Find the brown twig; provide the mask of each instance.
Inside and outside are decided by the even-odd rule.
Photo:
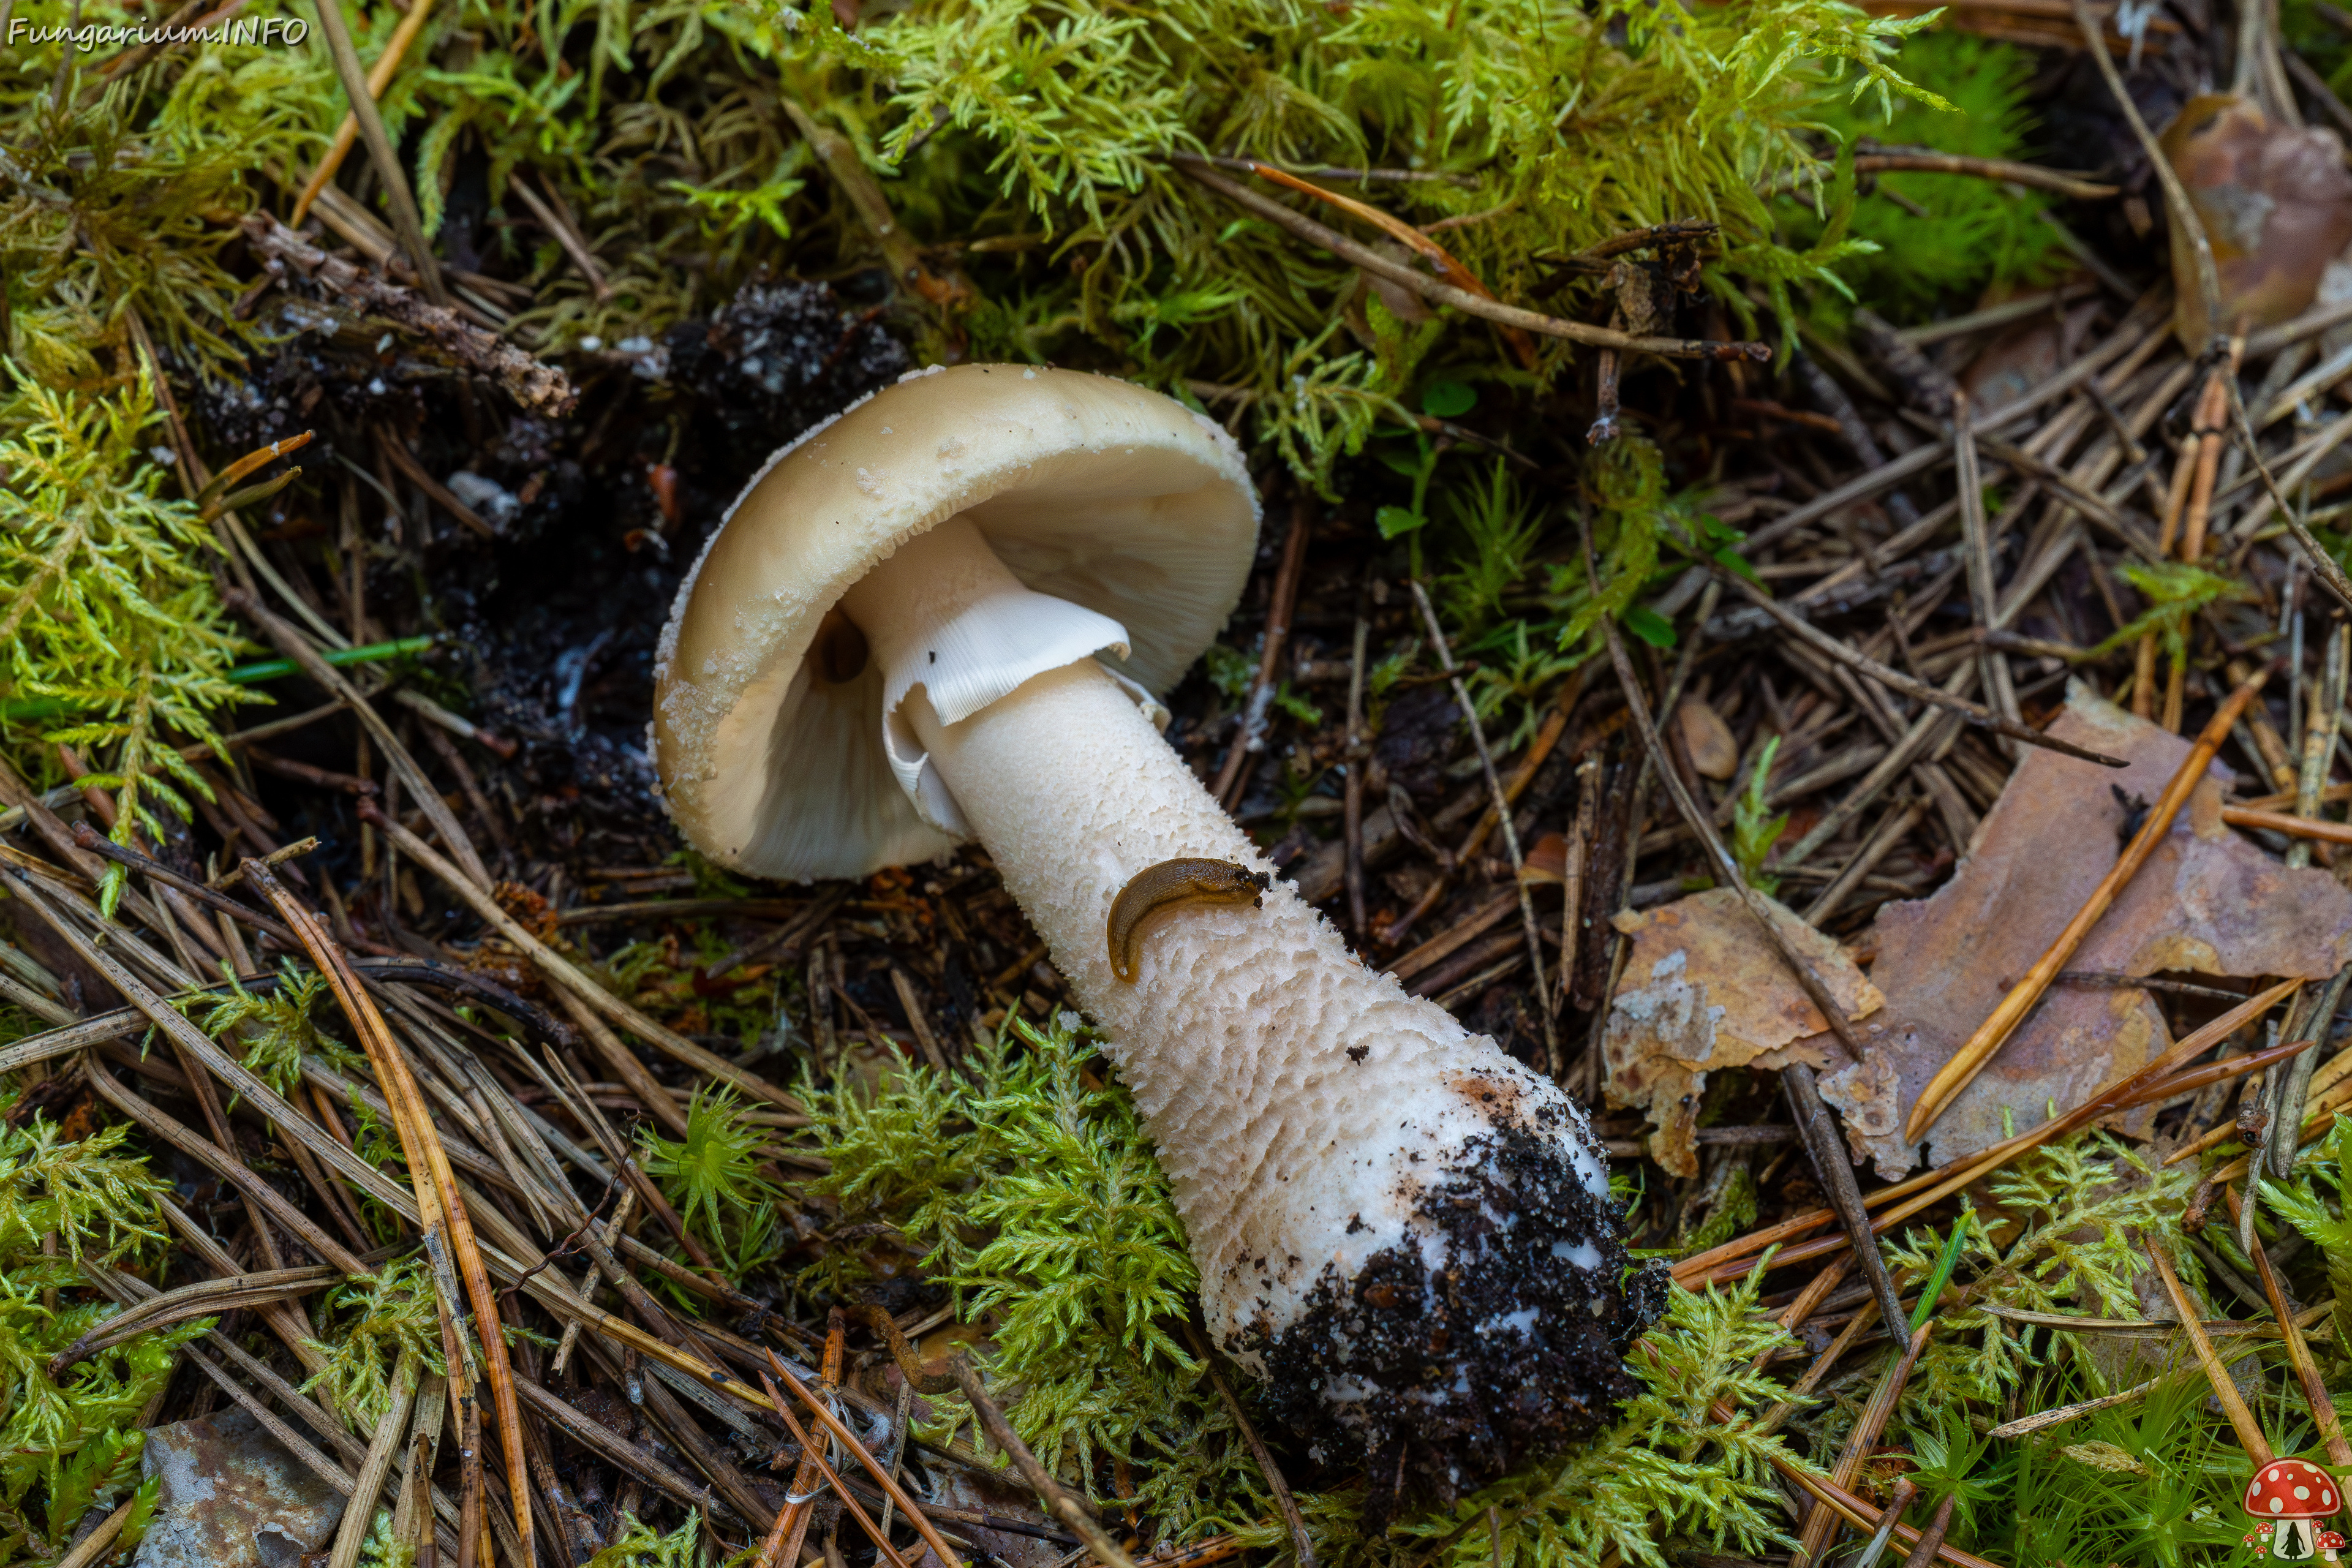
[[[1836,1485],[1845,1488],[1853,1486],[1864,1463],[1898,1404],[1909,1375],[1932,1332],[1935,1321],[1931,1315],[1910,1336],[1903,1353],[1887,1366],[1852,1429],[1831,1476]],[[1800,1543],[1790,1556],[1791,1568],[1798,1568],[1819,1555],[1839,1521],[1832,1509],[1818,1502],[1801,1526]]]
[[[508,177],[507,188],[520,197],[540,225],[556,239],[561,248],[589,284],[594,300],[602,304],[612,297],[613,291],[590,246],[574,226],[548,199],[536,193],[518,171]]]
[[[645,1481],[688,1509],[709,1509],[711,1505],[711,1489],[698,1487],[642,1447],[614,1432],[601,1421],[582,1413],[552,1393],[526,1379],[517,1385],[524,1402],[562,1427],[568,1437],[630,1476]]]
[[[1971,402],[1965,390],[1955,390],[1953,401],[1953,435],[1956,484],[1963,529],[1968,588],[1975,626],[1990,628],[1999,625],[1999,598],[1991,561],[1992,542],[1984,507]],[[2016,723],[2016,700],[2004,654],[1981,645],[1979,651],[1979,678],[1989,700],[1983,711],[2005,722],[1993,727],[2009,739],[2023,739],[2012,731],[2025,727]],[[2109,766],[2125,765],[2110,759]]]
[[[1886,1504],[1881,1512],[1875,1528],[1861,1552],[1850,1560],[1848,1568],[1875,1568],[1893,1536],[1895,1526],[1917,1493],[1916,1484],[1906,1476],[1897,1477],[1889,1490]]]
[[[2071,200],[2090,201],[2111,199],[2121,192],[2118,186],[2090,182],[2037,165],[2004,159],[1982,158],[1930,152],[1891,150],[1856,153],[1853,164],[1855,174],[1912,172],[1962,174],[2051,192]],[[1757,188],[1757,195],[1767,199],[1827,183],[1832,166],[1826,163],[1781,175]]]
[[[1461,290],[1491,300],[1496,298],[1485,283],[1424,232],[1369,204],[1321,187],[1271,165],[1253,163],[1249,172],[1285,187],[1322,201],[1381,229],[1420,258],[1445,282]],[[1535,369],[1537,352],[1532,340],[1523,329],[1505,327],[1503,336],[1526,369]]]
[[[100,1068],[89,1075],[91,1088],[120,1113],[234,1184],[249,1204],[289,1233],[330,1266],[347,1275],[363,1275],[369,1272],[360,1258],[342,1247],[236,1158],[117,1083],[110,1070]]]
[[[1132,1560],[1109,1535],[1089,1510],[1058,1483],[1028,1449],[985,1389],[967,1358],[959,1353],[951,1363],[958,1384],[992,1441],[1012,1460],[1015,1468],[1053,1514],[1076,1532],[1104,1568],[1138,1568]]]
[[[802,1426],[782,1400],[772,1379],[765,1373],[761,1374],[781,1417],[803,1448],[803,1460],[813,1465],[876,1546],[882,1557],[894,1568],[909,1568],[901,1553],[889,1543],[887,1532],[875,1523],[851,1490],[821,1455],[819,1447]],[[803,1504],[799,1529],[804,1532],[807,1514]],[[785,1515],[779,1513],[779,1525]]]
[[[2148,1242],[2143,1248],[2157,1268],[2176,1311],[2180,1325],[2244,1449],[2256,1467],[2267,1463],[2273,1456],[2266,1438],[2204,1330],[2202,1316],[2188,1294],[2162,1247]]]
[[[1905,1568],[1928,1568],[1937,1556],[1944,1540],[1955,1506],[1955,1495],[1948,1494],[1938,1504],[1927,1529],[1922,1533],[1906,1561]]]
[[[374,429],[375,443],[387,460],[439,507],[478,536],[489,540],[497,537],[497,530],[429,473],[398,437],[379,425]]]
[[[591,1008],[674,1058],[792,1112],[805,1113],[807,1108],[787,1091],[719,1057],[648,1017],[632,1005],[603,988],[532,934],[435,849],[362,797],[359,816],[394,841],[400,850],[441,881],[509,942],[527,954],[551,980]]]
[[[446,310],[449,303],[437,259],[432,252],[405,170],[388,135],[355,49],[339,0],[320,0],[316,8],[321,30],[381,184],[389,200],[401,238],[431,303]]]
[[[1705,848],[1711,868],[1724,885],[1735,889],[1777,953],[1854,1061],[1866,1059],[1863,1045],[1835,998],[1786,937],[1761,895],[1748,885],[1734,856],[1725,847],[1709,815],[1696,805],[1667,755],[1612,616],[1601,619],[1612,664],[1638,732],[1678,812]],[[1811,1066],[1794,1061],[1782,1071],[1782,1081],[1817,1172],[1858,1257],[1884,1316],[1890,1324],[1904,1321],[1898,1295],[1879,1252],[1842,1136],[1822,1100]],[[1588,578],[1596,595],[1601,590],[1589,526],[1582,542]]]
[[[843,882],[824,893],[775,932],[740,946],[712,963],[705,974],[714,980],[746,963],[773,960],[781,963],[794,952],[830,918],[855,889],[855,883]]]
[[[428,1251],[445,1237],[476,1319],[476,1329],[500,1429],[519,1537],[527,1555],[531,1536],[530,1493],[514,1379],[497,1301],[476,1239],[472,1222],[433,1119],[398,1043],[345,957],[316,916],[285,891],[268,868],[249,858],[243,867],[247,882],[270,900],[328,983],[361,1043],[388,1104],[404,1154]]]
[[[1271,592],[1259,665],[1246,696],[1234,738],[1211,793],[1231,812],[1238,805],[1237,792],[1244,787],[1244,763],[1256,756],[1276,689],[1275,678],[1287,637],[1316,503],[1314,494],[1302,485],[1293,503],[1291,525]]]
[[[2301,551],[2305,566],[2344,605],[2352,608],[2352,581],[2312,532],[2299,512],[2289,504],[2263,458],[2231,377],[2227,386],[2237,439],[2263,483],[2272,505],[2286,525]]]
[[[1361,942],[1370,930],[1365,890],[1363,804],[1364,775],[1371,751],[1362,733],[1365,668],[1370,625],[1363,600],[1369,593],[1360,593],[1351,646],[1345,735],[1346,773],[1343,798],[1343,884],[1348,896],[1351,931]]]
[[[1766,362],[1772,356],[1769,344],[1637,336],[1500,304],[1422,274],[1210,171],[1202,162],[1179,155],[1173,161],[1187,175],[1246,209],[1361,269],[1421,295],[1433,303],[1450,306],[1504,326],[1604,348],[1675,357]]]
[[[2323,1376],[2296,1322],[2295,1316],[2264,1248],[2257,1237],[2250,1252],[2293,1367],[2334,1466],[2352,1466],[2352,1441],[2348,1441]],[[2233,1215],[2240,1212],[2242,1200],[2235,1189],[2228,1191],[2228,1201]]]
[[[1513,870],[1516,894],[1521,915],[1528,962],[1538,998],[1548,1058],[1558,1053],[1554,999],[1545,979],[1540,933],[1533,908],[1531,891],[1523,874],[1526,863],[1512,818],[1513,797],[1500,781],[1484,731],[1459,667],[1455,665],[1424,585],[1416,578],[1410,586],[1438,660],[1448,675],[1454,699],[1462,712],[1489,790],[1495,820],[1500,829]],[[1565,723],[1565,713],[1554,713],[1559,723],[1551,729],[1553,742]],[[1531,763],[1540,760],[1531,754]]]
[[[453,359],[493,380],[523,408],[552,416],[570,411],[577,395],[563,372],[458,316],[455,311],[322,250],[266,212],[248,213],[240,227],[261,263],[289,268],[313,279],[366,310],[430,340]]]
[[[1302,1512],[1265,1442],[1214,1364],[1211,1352],[1197,1330],[1188,1323],[1183,1326],[1188,1342],[1206,1369],[1213,1386],[1242,1436],[1269,1488],[1275,1505],[1290,1531],[1297,1568],[1315,1568],[1317,1559]]]
[[[2179,1040],[2156,1058],[2106,1084],[2071,1110],[1992,1147],[1870,1193],[1868,1205],[1893,1205],[1872,1227],[1882,1230],[1962,1189],[2013,1159],[2110,1113],[2160,1083],[2175,1070],[2258,1018],[2302,984],[2288,979],[2250,998]],[[1834,1210],[1818,1208],[1733,1239],[1675,1264],[1673,1276],[1686,1288],[1696,1288],[1697,1281],[1744,1268],[1741,1260],[1819,1228],[1839,1216]],[[1826,1254],[1846,1244],[1843,1237],[1784,1248],[1773,1259],[1775,1267]],[[2242,1058],[2224,1065],[2241,1068],[2249,1058]]]
[[[117,845],[97,832],[86,820],[73,824],[74,842],[88,852],[122,865],[163,886],[173,889],[202,904],[219,910],[276,938],[289,947],[294,942],[290,931],[266,914],[222,895],[197,880],[185,877],[140,853]]]
[[[341,1277],[339,1269],[308,1266],[212,1279],[162,1293],[95,1326],[48,1360],[45,1370],[52,1382],[62,1382],[67,1372],[84,1359],[143,1332],[197,1317],[211,1316],[306,1294]]]
[[[1906,675],[1858,651],[1811,624],[1809,619],[1782,605],[1740,575],[1718,567],[1717,575],[1746,595],[1750,602],[1802,642],[1902,695],[1962,714],[1970,723],[2017,741],[2110,768],[2124,769],[2129,763],[2053,737],[1968,699]]]
[[[885,1494],[892,1498],[943,1563],[954,1563],[961,1561],[940,1536],[925,1512],[891,1475],[887,1468],[878,1464],[859,1438],[799,1381],[771,1352],[766,1352],[773,1372],[811,1413],[874,1475]],[[772,1406],[781,1415],[783,1405],[771,1396]]]
[[[367,74],[365,89],[372,104],[388,88],[407,51],[433,15],[433,0],[413,0],[383,50]],[[301,188],[290,216],[289,223],[298,229],[321,190],[332,181],[360,133],[358,115],[347,110],[326,151]]]

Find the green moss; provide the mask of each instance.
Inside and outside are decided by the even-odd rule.
[[[10,478],[0,492],[0,642],[8,651],[0,687],[10,699],[54,700],[79,716],[41,731],[42,741],[69,744],[108,760],[83,781],[118,792],[121,817],[113,836],[125,843],[139,825],[163,838],[154,803],[188,816],[186,792],[209,793],[177,748],[182,736],[212,741],[211,710],[252,696],[226,678],[241,647],[215,595],[206,562],[210,541],[192,505],[159,495],[166,473],[147,452],[160,421],[152,382],[144,373],[118,391],[92,395],[38,383],[12,367],[13,388],[0,398],[0,463]]]
[[[312,1013],[330,991],[326,982],[315,973],[282,958],[276,985],[263,993],[249,992],[232,973],[229,994],[214,1001],[201,1026],[215,1039],[233,1033],[246,1047],[242,1063],[282,1095],[290,1094],[300,1079],[304,1054],[316,1053],[339,1071],[349,1072],[364,1061],[341,1042],[320,1033]]]
[[[2122,563],[2116,569],[2145,599],[2148,606],[2095,649],[2100,656],[2137,643],[2142,637],[2158,636],[2176,674],[2186,668],[2189,626],[2199,611],[2221,601],[2251,599],[2255,591],[2232,578],[2180,561],[2133,562]]]
[[[351,1277],[326,1293],[320,1305],[320,1339],[310,1345],[328,1359],[302,1387],[324,1391],[336,1408],[350,1414],[364,1430],[372,1427],[392,1405],[395,1371],[403,1353],[415,1355],[430,1373],[446,1373],[436,1296],[431,1273],[421,1255],[386,1264],[373,1275]]]
[[[411,1568],[415,1560],[415,1550],[408,1542],[395,1538],[393,1531],[394,1516],[390,1510],[379,1508],[372,1521],[370,1531],[361,1548],[360,1561],[364,1568]]]
[[[699,1561],[697,1551],[704,1527],[700,1517],[690,1517],[668,1535],[658,1535],[633,1515],[623,1514],[614,1542],[588,1560],[583,1568],[696,1568]],[[748,1552],[730,1563],[747,1560],[757,1552]]]
[[[118,1125],[70,1142],[37,1114],[29,1124],[0,1132],[0,1563],[58,1552],[64,1538],[92,1503],[110,1505],[137,1482],[142,1415],[177,1366],[176,1347],[211,1328],[214,1320],[199,1319],[142,1336],[79,1363],[62,1384],[48,1376],[47,1361],[118,1309],[91,1289],[84,1263],[123,1268],[165,1240],[156,1222],[155,1196],[168,1188],[141,1159],[121,1152],[127,1129]],[[44,1254],[41,1238],[53,1232],[58,1239],[56,1255]]]
[[[1763,865],[1784,832],[1789,820],[1787,815],[1774,816],[1769,812],[1766,788],[1782,737],[1774,734],[1759,754],[1745,790],[1738,796],[1734,806],[1732,850],[1744,881],[1769,897],[1778,892],[1780,879],[1763,873]]]
[[[707,1245],[730,1278],[744,1279],[772,1262],[782,1252],[785,1236],[776,1204],[779,1189],[760,1173],[761,1132],[745,1118],[740,1096],[730,1086],[698,1089],[688,1106],[685,1139],[674,1142],[647,1129],[640,1133],[641,1166],[660,1186],[691,1233]]]
[[[1757,1285],[1753,1279],[1730,1290],[1672,1293],[1665,1317],[1633,1350],[1628,1363],[1643,1390],[1622,1407],[1618,1423],[1569,1455],[1465,1498],[1451,1511],[1392,1531],[1448,1568],[1475,1568],[1499,1561],[1508,1568],[1591,1568],[1612,1551],[1644,1568],[1666,1568],[1658,1540],[1672,1533],[1748,1554],[1787,1544],[1769,1471],[1773,1458],[1790,1458],[1781,1438],[1760,1430],[1759,1418],[1784,1392],[1776,1380],[1751,1368],[1755,1357],[1790,1342],[1779,1328],[1753,1314]],[[1709,1413],[1720,1403],[1740,1412],[1721,1422]]]
[[[1840,263],[1836,270],[1853,296],[1884,315],[1914,315],[1956,297],[1965,309],[1986,286],[2042,284],[2068,263],[2056,233],[2039,215],[2054,202],[2049,195],[1967,175],[1903,172],[1875,174],[1871,190],[1854,202],[1848,233],[1873,247]],[[1903,49],[1903,68],[1921,85],[1950,102],[1952,113],[1911,100],[1895,103],[1891,118],[1868,113],[1858,104],[1825,101],[1818,113],[1822,126],[1844,142],[1867,137],[1885,146],[1928,146],[1938,152],[1985,158],[2030,159],[2035,127],[2025,91],[2036,63],[2022,48],[1962,32],[1939,30],[1911,39]],[[1816,216],[1793,216],[1787,230],[1795,239],[1818,236],[1823,226]],[[1775,204],[1781,212],[1795,214],[1800,201]]]
[[[1137,1110],[1071,1013],[1044,1030],[1016,1020],[1003,1036],[976,1038],[954,1079],[908,1067],[869,1095],[853,1086],[802,1086],[815,1122],[811,1131],[834,1169],[814,1187],[839,1201],[844,1226],[887,1226],[922,1253],[925,1271],[953,1292],[962,1321],[992,1321],[988,1376],[1019,1392],[1006,1414],[1043,1461],[1104,1497],[1118,1489],[1097,1460],[1150,1467],[1136,1494],[1166,1528],[1179,1535],[1255,1521],[1266,1510],[1249,1461],[1200,1364],[1174,1337],[1199,1281],[1172,1200]],[[849,1295],[893,1264],[889,1248],[835,1245],[809,1274],[810,1282]],[[960,1398],[934,1396],[935,1437],[947,1437],[971,1419]]]

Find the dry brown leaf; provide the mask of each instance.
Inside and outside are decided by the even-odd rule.
[[[2205,229],[2219,277],[2224,331],[2271,325],[2289,319],[2311,306],[2326,268],[2352,240],[2352,176],[2345,170],[2343,143],[2332,130],[2273,125],[2255,104],[2229,94],[2206,94],[2189,100],[2159,140]],[[2206,321],[2188,249],[2176,235],[2172,257],[2179,287],[2175,323],[2184,343],[2201,349],[2217,324]]]
[[[1652,910],[1621,914],[1614,923],[1634,940],[1604,1033],[1605,1090],[1611,1107],[1643,1106],[1656,1128],[1649,1142],[1652,1157],[1672,1174],[1696,1175],[1696,1114],[1707,1072],[1738,1068],[1815,1037],[1827,1037],[1828,1022],[1812,1005],[1734,891],[1714,889]],[[1851,1019],[1861,1019],[1878,1010],[1884,999],[1835,942],[1774,901],[1774,921],[1812,966]]]
[[[1959,378],[1960,385],[1978,407],[1998,407],[2025,395],[2075,358],[2103,308],[2103,300],[2092,298],[2061,313],[2055,309],[2027,318],[2001,330],[1969,364]],[[1979,304],[1988,306],[2005,302],[2009,290],[1990,292]]]
[[[1731,779],[1738,767],[1738,746],[1727,724],[1709,704],[1696,697],[1685,698],[1676,708],[1675,719],[1678,732],[1696,771],[1703,777],[1718,782]]]
[[[1911,1168],[1922,1152],[1901,1142],[1900,1119],[1941,1066],[2042,952],[2119,857],[2125,808],[2112,791],[2154,799],[2188,755],[2189,742],[2074,687],[2050,733],[2130,762],[2124,771],[2106,770],[2037,748],[2027,752],[1950,882],[1926,900],[1889,904],[1879,912],[1872,978],[1887,1003],[1870,1040],[1875,1084],[1852,1074],[1822,1092],[1848,1114],[1849,1140],[1890,1179]],[[2165,838],[2069,963],[2072,970],[2145,976],[2173,969],[2231,976],[2326,977],[2352,957],[2352,898],[2324,870],[2293,870],[2220,822],[2221,770],[2214,769]],[[2057,984],[1927,1134],[1937,1163],[1969,1155],[2004,1138],[2003,1111],[2021,1129],[2041,1121],[2053,1103],[2062,1111],[2170,1045],[2163,1016],[2145,991]],[[2143,1128],[2150,1112],[2143,1110],[2124,1129]]]

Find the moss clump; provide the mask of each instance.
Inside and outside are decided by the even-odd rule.
[[[1150,1466],[1132,1496],[1176,1535],[1247,1524],[1265,1516],[1264,1491],[1202,1364],[1175,1337],[1199,1282],[1170,1192],[1137,1110],[1070,1013],[1041,1030],[1016,1020],[1004,1034],[975,1039],[955,1078],[909,1067],[867,1095],[852,1084],[801,1089],[816,1121],[811,1131],[834,1169],[814,1188],[838,1200],[845,1226],[885,1226],[922,1254],[926,1273],[953,1292],[963,1322],[992,1321],[987,1375],[1020,1391],[1006,1414],[1043,1461],[1105,1498],[1126,1489],[1114,1479],[1123,1467]],[[887,1267],[887,1248],[835,1246],[809,1277],[835,1291],[854,1292]],[[959,1397],[934,1396],[934,1438],[950,1437],[971,1415]]]
[[[1973,294],[1989,286],[2034,286],[2046,282],[2067,263],[2062,240],[2041,215],[2055,203],[2048,195],[1971,176],[1915,172],[1877,173],[1853,205],[1848,232],[1872,247],[1839,264],[1837,274],[1850,294],[1826,289],[1818,298],[1832,311],[1850,298],[1889,318],[1921,313],[1949,297]],[[1912,39],[1903,50],[1903,68],[1949,102],[1952,113],[1913,100],[1898,101],[1890,116],[1867,113],[1857,104],[1825,102],[1820,115],[1822,125],[1843,142],[1866,138],[1887,146],[1927,146],[1948,154],[2014,160],[2031,158],[2036,125],[2026,93],[2036,62],[2026,50],[1967,33],[1940,31]],[[1792,236],[1818,235],[1822,220],[1799,216],[1789,225]]]
[[[1139,1504],[1177,1535],[1225,1528],[1277,1551],[1286,1543],[1260,1480],[1197,1362],[1171,1332],[1191,1311],[1197,1280],[1164,1179],[1127,1092],[1099,1079],[1104,1065],[1066,1013],[1048,1030],[1016,1023],[1006,1038],[976,1042],[960,1080],[909,1068],[874,1092],[803,1086],[832,1174],[817,1185],[840,1202],[843,1226],[888,1226],[925,1253],[924,1269],[957,1293],[962,1321],[993,1322],[991,1377],[1022,1392],[1007,1412],[1026,1441],[1066,1473],[1092,1481],[1103,1458],[1149,1467],[1133,1488]],[[1640,1391],[1593,1444],[1463,1501],[1458,1515],[1482,1522],[1464,1561],[1489,1562],[1486,1510],[1502,1510],[1507,1537],[1548,1568],[1596,1563],[1607,1547],[1656,1512],[1750,1549],[1776,1540],[1759,1470],[1779,1442],[1752,1431],[1754,1416],[1780,1389],[1747,1363],[1784,1337],[1750,1319],[1753,1286],[1713,1296],[1675,1291],[1667,1319],[1634,1350],[1628,1367]],[[1360,1492],[1303,1500],[1325,1561],[1425,1557],[1433,1545],[1454,1551],[1454,1513],[1423,1519],[1376,1539],[1362,1534]],[[820,1267],[824,1285],[852,1292],[874,1276],[838,1246]],[[1692,1420],[1718,1399],[1751,1408],[1723,1428]],[[940,1437],[965,1418],[960,1401],[936,1398]]]
[[[378,1422],[393,1404],[395,1370],[403,1355],[415,1356],[430,1373],[446,1373],[436,1297],[431,1272],[421,1256],[386,1264],[373,1275],[352,1277],[325,1293],[319,1310],[322,1338],[311,1345],[327,1362],[302,1387],[324,1391],[336,1407],[368,1427]]]
[[[157,1225],[156,1196],[169,1188],[139,1159],[120,1152],[128,1128],[117,1125],[74,1142],[37,1115],[26,1125],[0,1131],[0,1564],[56,1555],[89,1506],[112,1503],[137,1484],[143,1413],[173,1375],[178,1346],[211,1328],[214,1319],[195,1320],[138,1337],[77,1363],[62,1384],[47,1375],[48,1360],[118,1310],[91,1289],[87,1267],[123,1267],[166,1238]],[[53,1254],[42,1248],[47,1235],[57,1237]]]
[[[729,1085],[697,1090],[688,1109],[686,1136],[675,1142],[647,1130],[640,1131],[641,1168],[658,1184],[690,1232],[708,1246],[729,1277],[740,1279],[769,1265],[781,1254],[785,1237],[776,1203],[781,1191],[760,1173],[761,1134],[745,1117],[740,1095]]]
[[[161,496],[167,471],[150,451],[162,425],[152,381],[144,371],[122,386],[89,394],[37,382],[12,366],[12,389],[0,398],[0,465],[10,479],[0,490],[0,640],[9,651],[0,682],[12,719],[37,721],[40,738],[110,759],[83,781],[118,792],[121,814],[114,837],[123,843],[140,824],[162,837],[156,801],[185,818],[191,809],[184,792],[210,793],[177,748],[184,737],[214,738],[208,713],[247,695],[226,678],[242,645],[217,598],[208,569],[209,537],[193,505]]]

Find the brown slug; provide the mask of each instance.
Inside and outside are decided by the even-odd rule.
[[[1246,901],[1254,908],[1262,907],[1262,893],[1271,886],[1270,872],[1252,872],[1230,861],[1202,858],[1174,858],[1153,865],[1135,875],[1117,895],[1108,917],[1108,953],[1115,975],[1123,983],[1133,984],[1137,977],[1137,946],[1142,923],[1157,912],[1185,904],[1232,905]]]

